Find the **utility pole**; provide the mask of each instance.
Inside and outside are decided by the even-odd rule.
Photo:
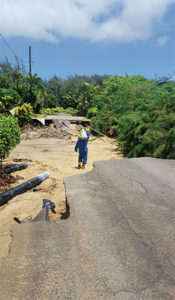
[[[31,46],[29,46],[29,73],[31,74],[32,73],[31,62]]]
[[[32,75],[31,60],[31,46],[29,46],[29,68],[30,82],[30,97],[32,101],[32,80],[31,75]]]

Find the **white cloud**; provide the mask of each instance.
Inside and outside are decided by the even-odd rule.
[[[154,24],[161,19],[169,6],[175,3],[175,0],[88,0],[4,0],[0,0],[0,32],[6,36],[22,36],[29,38],[45,40],[51,42],[56,42],[63,37],[68,37],[85,38],[94,41],[112,40],[119,42],[125,42],[139,40],[144,40],[150,37],[154,31]],[[157,41],[160,45],[166,42],[165,37],[160,37]]]
[[[159,46],[163,46],[167,44],[169,38],[167,37],[169,36],[159,36],[161,37],[157,38],[157,42]]]

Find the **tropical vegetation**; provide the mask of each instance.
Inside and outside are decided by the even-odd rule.
[[[26,74],[24,66],[20,63],[13,65],[9,62],[7,58],[0,59],[0,105],[1,135],[0,158],[4,158],[9,152],[20,140],[18,126],[22,126],[26,123],[31,122],[31,116],[34,115],[63,113],[83,116],[91,119],[93,128],[117,140],[118,149],[127,157],[134,157],[149,156],[153,157],[175,159],[175,84],[169,81],[160,87],[155,79],[151,80],[145,78],[141,75],[129,76],[116,76],[105,75],[101,76],[96,74],[91,76],[69,76],[65,79],[60,78],[55,75],[48,80],[44,80],[36,74]],[[10,117],[10,110],[15,108],[15,113],[14,117]],[[14,141],[8,138],[15,133],[16,137]],[[9,127],[4,125],[8,119]],[[8,146],[6,149],[4,145]]]

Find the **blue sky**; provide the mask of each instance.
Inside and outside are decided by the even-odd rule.
[[[32,72],[37,73],[44,78],[50,78],[55,74],[60,77],[64,78],[71,74],[88,75],[96,73],[99,74],[114,74],[125,75],[126,72],[130,75],[141,73],[146,77],[151,78],[163,76],[174,75],[175,69],[175,0],[92,0],[64,0],[64,2],[60,0],[0,0],[1,9],[0,14],[0,31],[18,57],[22,58],[26,63],[26,67],[28,70],[28,46],[32,45],[32,59],[34,62],[32,66]],[[0,42],[0,56],[6,56],[12,61],[14,60],[13,55],[1,39]]]

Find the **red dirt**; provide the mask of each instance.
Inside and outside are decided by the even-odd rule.
[[[11,175],[5,174],[2,167],[0,165],[0,193],[2,193],[10,189],[12,184],[13,183],[17,182],[17,179]]]

